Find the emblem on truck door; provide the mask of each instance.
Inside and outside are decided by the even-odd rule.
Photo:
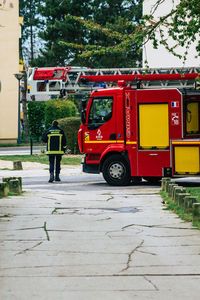
[[[98,140],[102,140],[103,136],[102,137],[101,130],[99,128],[97,131],[96,139]]]

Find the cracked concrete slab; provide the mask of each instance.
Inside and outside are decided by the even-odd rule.
[[[182,221],[172,212],[164,210],[159,194],[159,187],[142,184],[137,186],[121,187],[110,187],[103,181],[101,176],[94,177],[80,173],[80,167],[66,168],[62,169],[63,182],[59,184],[47,184],[46,171],[36,165],[33,172],[28,165],[24,170],[13,173],[14,171],[0,171],[0,176],[18,175],[22,176],[24,184],[23,189],[27,191],[21,196],[0,199],[0,299],[8,300],[13,299],[17,300],[38,299],[103,300],[162,299],[199,299],[200,287],[200,232],[190,224]]]
[[[167,276],[163,278],[158,276],[150,277],[152,276],[132,277],[120,277],[94,276],[92,277],[63,277],[54,278],[56,277],[40,277],[40,281],[34,277],[29,277],[25,280],[28,284],[24,285],[24,277],[15,278],[11,277],[8,284],[6,278],[0,278],[0,282],[1,286],[5,286],[4,290],[0,290],[0,295],[2,299],[20,299],[22,293],[20,289],[13,289],[13,285],[23,286],[23,299],[40,299],[44,300],[48,298],[49,300],[58,299],[69,299],[78,300],[82,299],[84,300],[88,299],[103,300],[101,299],[112,300],[149,299],[158,300],[162,299],[166,300],[171,299],[191,299],[191,288],[196,290],[197,293],[200,292],[199,288],[199,284],[200,277],[190,276],[192,277],[180,276],[177,279],[171,276]],[[178,297],[174,298],[174,289],[177,288]],[[199,299],[197,295],[193,295],[192,299],[197,300]]]

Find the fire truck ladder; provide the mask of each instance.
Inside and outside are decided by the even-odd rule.
[[[56,67],[54,68],[32,68],[28,70],[28,83],[30,95],[59,95],[60,93],[67,94],[78,94],[89,93],[93,90],[99,88],[111,87],[116,85],[116,81],[120,80],[124,80],[131,83],[131,85],[136,85],[141,82],[143,88],[194,88],[196,83],[195,79],[200,75],[200,67],[174,68],[152,68],[147,70],[143,68],[132,68],[94,69],[74,67]]]

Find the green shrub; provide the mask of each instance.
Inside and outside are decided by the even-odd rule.
[[[77,114],[77,110],[76,106],[73,102],[69,100],[54,99],[46,102],[45,113],[45,126],[46,128],[50,127],[53,120],[55,120],[66,117],[76,116]]]
[[[45,112],[45,102],[31,101],[32,102],[28,102],[27,111],[28,124],[29,128],[29,132],[32,137],[40,138],[44,130]]]
[[[80,117],[69,117],[67,118],[66,118],[58,120],[59,124],[59,126],[64,132],[66,136],[67,142],[67,149],[71,150],[71,153],[76,154],[81,152],[79,152],[78,141],[78,131],[80,127],[81,123]]]
[[[27,112],[29,131],[30,135],[38,140],[39,140],[44,132],[45,128],[49,128],[51,125],[53,120],[55,120],[66,117],[76,116],[77,114],[77,109],[75,105],[72,101],[68,100],[54,99],[55,100],[51,100],[44,102],[34,101],[28,102]]]

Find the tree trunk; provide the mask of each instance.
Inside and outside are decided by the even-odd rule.
[[[31,64],[32,64],[34,57],[34,48],[33,33],[33,27],[31,24],[30,29],[30,41],[31,55]]]

